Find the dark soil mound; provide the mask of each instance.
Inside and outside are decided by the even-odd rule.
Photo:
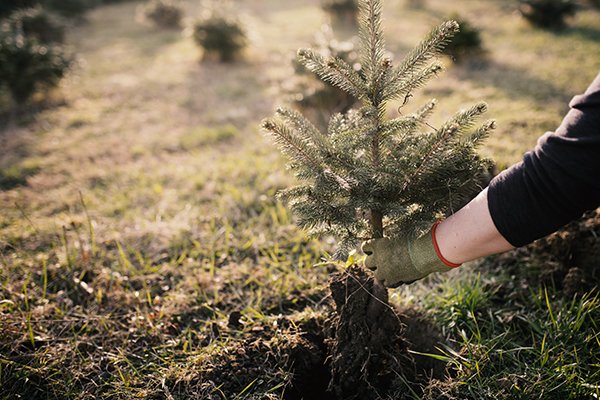
[[[338,399],[379,399],[400,387],[398,380],[402,381],[406,375],[411,377],[415,376],[413,360],[408,354],[403,336],[404,326],[394,310],[388,303],[387,289],[377,282],[364,269],[354,266],[345,271],[333,276],[330,286],[337,313],[331,322],[334,337],[331,341],[331,368],[332,378],[329,386]]]

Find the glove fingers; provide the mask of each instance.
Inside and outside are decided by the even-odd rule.
[[[374,240],[371,239],[362,243],[361,248],[362,252],[367,255],[369,256],[373,254],[374,250]]]
[[[370,255],[365,259],[365,267],[373,271],[377,270],[377,267],[375,257]]]
[[[389,285],[391,284],[386,280],[386,276],[383,275],[385,275],[380,268],[376,270],[374,270],[374,276],[376,280],[386,287],[393,287],[393,285]]]

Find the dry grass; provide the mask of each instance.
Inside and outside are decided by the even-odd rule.
[[[332,244],[306,240],[273,194],[291,181],[276,150],[258,131],[259,122],[279,104],[281,81],[292,73],[290,61],[298,47],[306,45],[325,19],[317,0],[294,2],[248,0],[237,4],[253,34],[244,62],[230,65],[199,63],[200,54],[190,38],[173,31],[159,31],[134,22],[137,1],[96,8],[85,23],[69,32],[68,43],[80,56],[80,65],[50,98],[49,106],[21,117],[24,122],[0,131],[0,225],[0,398],[9,398],[18,391],[33,398],[133,398],[184,398],[191,395],[221,398],[219,382],[203,380],[232,352],[253,341],[255,328],[275,330],[266,343],[293,341],[304,321],[321,321],[330,307],[324,289],[332,266],[315,266]],[[459,108],[484,98],[500,127],[486,149],[502,167],[517,161],[543,131],[556,127],[567,108],[569,98],[583,90],[600,69],[600,32],[595,24],[600,17],[599,11],[582,10],[563,33],[554,34],[529,28],[504,2],[428,0],[424,9],[407,10],[401,0],[387,0],[385,20],[390,47],[398,56],[414,45],[431,26],[455,9],[481,29],[488,58],[453,66],[405,107],[409,110],[431,96],[439,98],[440,120]],[[278,353],[272,349],[259,384],[243,374],[228,381],[229,393],[279,395],[290,382],[287,369],[270,359]],[[420,285],[403,294],[405,303],[417,298],[429,287]],[[199,1],[184,1],[189,19],[201,11]],[[232,312],[241,312],[242,328],[227,327]]]

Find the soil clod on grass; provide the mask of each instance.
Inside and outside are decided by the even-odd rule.
[[[331,322],[335,337],[330,341],[331,349],[331,368],[332,378],[329,386],[338,399],[380,399],[399,386],[397,380],[404,380],[404,374],[413,367],[402,335],[404,327],[394,310],[388,303],[387,290],[363,269],[357,266],[352,266],[347,270],[332,277],[330,286],[337,314]],[[414,376],[414,370],[409,374]]]

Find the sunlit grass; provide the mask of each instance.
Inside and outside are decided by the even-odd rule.
[[[259,121],[281,103],[280,82],[292,73],[290,61],[299,46],[306,45],[325,19],[317,0],[294,3],[252,0],[238,5],[251,29],[251,47],[242,63],[226,66],[199,62],[200,53],[191,40],[177,32],[157,31],[134,22],[137,1],[97,8],[89,15],[88,22],[71,30],[68,40],[80,57],[80,65],[53,96],[63,96],[65,101],[27,118],[31,121],[0,133],[0,397],[78,398],[95,394],[109,398],[214,396],[227,390],[241,398],[254,394],[277,399],[293,379],[283,363],[291,342],[302,340],[301,326],[309,321],[322,321],[330,309],[325,285],[334,266],[320,262],[332,242],[310,240],[296,228],[287,208],[275,200],[275,192],[293,182],[275,148],[258,132]],[[556,295],[551,288],[533,287],[526,297],[506,299],[499,288],[511,279],[475,267],[392,292],[394,302],[426,312],[452,341],[436,355],[448,362],[454,377],[440,386],[457,398],[583,398],[598,394],[598,298],[591,295],[567,299]],[[597,11],[580,12],[565,32],[556,35],[536,30],[523,23],[501,2],[481,2],[428,0],[426,8],[408,11],[400,0],[385,2],[387,40],[399,56],[432,26],[455,8],[481,28],[489,62],[452,66],[399,112],[407,112],[432,96],[439,98],[439,120],[478,100],[490,103],[489,117],[498,119],[498,129],[485,150],[503,167],[517,161],[543,131],[557,126],[571,96],[583,90],[600,68]],[[266,359],[262,381],[238,371],[226,382],[201,380],[233,360],[245,360],[244,351]],[[270,350],[253,342],[268,328]],[[199,2],[186,1],[188,16],[199,14]],[[240,316],[234,328],[229,327],[231,315]]]

